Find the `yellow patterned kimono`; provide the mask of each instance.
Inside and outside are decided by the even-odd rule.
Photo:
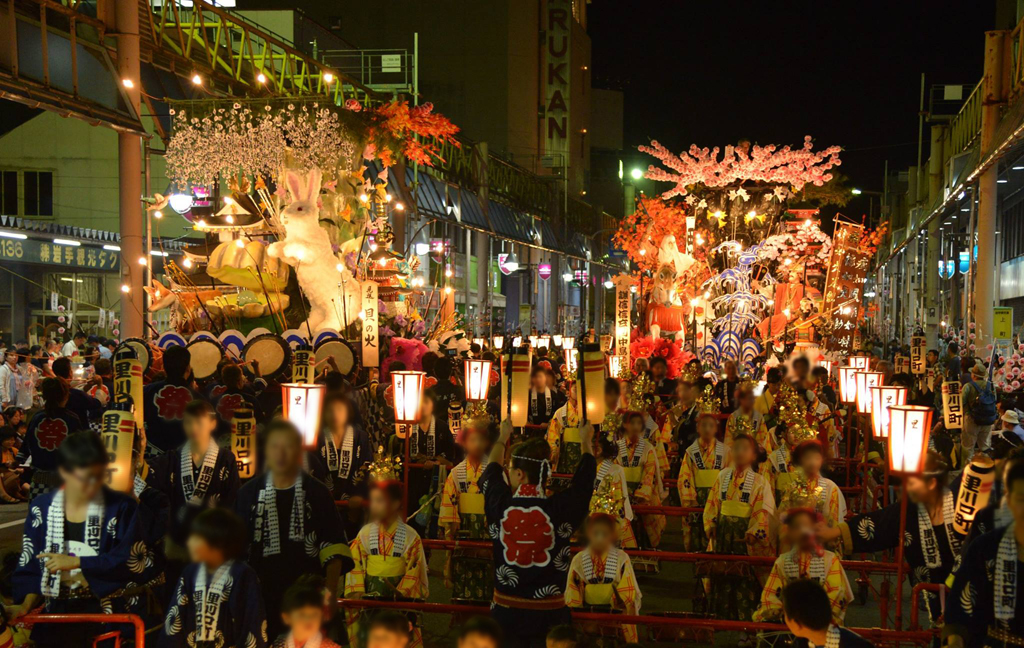
[[[365,525],[351,544],[354,567],[345,576],[344,593],[347,598],[357,594],[367,598],[426,600],[429,594],[427,567],[421,539],[413,528],[400,521],[395,521],[385,529],[375,522]],[[359,610],[347,610],[350,645],[354,648],[361,648],[365,641],[365,624],[359,622],[361,614]],[[416,626],[411,648],[422,646],[422,632]]]
[[[598,465],[592,501],[600,490],[605,480],[610,480],[612,492],[623,492],[623,509],[617,517],[618,523],[618,534],[619,546],[626,549],[637,549],[638,545],[632,526],[633,514],[629,501],[629,493],[626,481],[624,469],[613,459],[604,459]]]
[[[439,516],[439,525],[445,530],[445,539],[490,540],[484,515],[484,497],[478,485],[487,461],[475,464],[467,458],[450,471],[444,485]],[[453,590],[451,599],[459,601],[490,602],[493,595],[493,556],[491,550],[459,548],[450,553],[445,569],[446,585]]]
[[[557,473],[574,474],[582,455],[580,433],[579,435],[580,418],[576,399],[570,398],[567,403],[557,410],[549,423],[546,438],[551,450],[550,462]]]
[[[739,410],[734,411],[729,417],[726,424],[725,441],[726,446],[731,447],[733,437],[738,426],[740,428],[739,418],[748,421],[743,427],[748,430],[753,429],[753,435],[757,443],[769,453],[774,450],[776,445],[767,428],[764,415],[755,409],[746,415]]]
[[[755,410],[764,416],[767,416],[770,412],[775,403],[775,397],[766,387],[761,394],[755,401]]]
[[[618,439],[618,463],[623,467],[633,506],[642,505],[660,506],[662,502],[658,480],[658,468],[654,448],[646,439],[641,438],[634,441],[627,439]],[[638,516],[641,524],[634,518],[633,526],[637,541],[641,548],[656,548],[660,543],[662,532],[666,524],[665,515],[645,514]]]
[[[795,579],[814,578],[824,587],[831,603],[833,625],[843,625],[848,604],[853,600],[852,591],[846,574],[837,555],[829,551],[824,551],[821,557],[794,549],[779,556],[776,560],[762,592],[760,605],[753,617],[753,622],[781,622],[783,618],[782,589]]]
[[[774,532],[772,527],[775,513],[774,497],[765,480],[750,468],[739,470],[734,467],[727,467],[721,471],[711,491],[703,516],[705,533],[711,538],[711,550],[716,553],[747,555],[774,555]],[[717,564],[711,562],[698,568],[698,575],[706,578],[710,586],[708,593],[708,609],[721,619],[750,620],[758,604],[761,587],[754,569],[745,564]]]
[[[731,460],[726,447],[722,442],[715,440],[706,446],[698,438],[683,454],[677,486],[681,506],[689,508],[704,507],[721,469],[729,465]],[[683,517],[683,531],[687,551],[700,552],[707,550],[707,537],[704,532],[702,513],[689,513]]]
[[[760,474],[766,479],[777,501],[782,502],[784,493],[788,491],[793,478],[793,468],[791,460],[791,449],[785,443],[768,455],[767,461],[761,463],[759,469]]]
[[[644,432],[644,437],[654,446],[659,472],[658,479],[663,499],[667,494],[662,487],[664,476],[669,474],[670,465],[667,453],[667,445],[663,438],[663,433],[657,426],[654,420],[650,415],[645,413],[644,418],[645,425]]]
[[[839,443],[842,437],[840,430],[836,427],[831,410],[823,401],[819,400],[815,402],[814,415],[817,422],[818,429],[825,433],[828,440],[825,456],[827,458],[835,458],[839,456]]]
[[[828,478],[820,477],[807,480],[807,486],[812,492],[817,491],[815,510],[822,516],[822,520],[830,527],[837,527],[839,523],[845,521],[847,509],[844,495],[836,484]],[[784,491],[780,499],[779,510],[781,514],[790,508],[810,505],[805,501],[797,501],[806,498],[806,494],[801,493],[794,495],[793,490],[795,483]],[[781,542],[780,551],[789,551],[788,542]],[[831,548],[838,548],[838,541],[827,545]]]
[[[571,608],[582,608],[597,611],[619,611],[631,615],[639,614],[641,603],[641,593],[628,555],[620,549],[613,548],[606,556],[597,556],[588,548],[576,554],[571,561],[565,595],[566,605]],[[637,626],[629,624],[606,623],[602,624],[583,622],[584,632],[602,634],[608,629],[610,634],[621,637],[625,643],[638,643]]]

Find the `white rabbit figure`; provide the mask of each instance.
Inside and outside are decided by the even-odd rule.
[[[327,233],[319,224],[319,199],[322,173],[314,168],[305,178],[292,171],[287,171],[285,181],[291,200],[281,213],[281,220],[286,232],[284,240],[269,244],[267,251],[269,256],[279,258],[295,268],[298,282],[310,305],[307,323],[309,330],[332,329],[343,330],[348,321],[354,320],[361,307],[359,282],[349,275],[344,283],[345,304],[342,303],[342,275],[337,268],[338,260],[334,253]]]

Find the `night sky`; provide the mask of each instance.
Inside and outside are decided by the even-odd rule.
[[[885,160],[891,168],[904,169],[916,162],[920,74],[926,74],[926,84],[976,84],[982,75],[984,31],[995,28],[996,10],[992,0],[962,1],[859,0],[855,2],[680,0],[594,0],[589,9],[594,86],[623,89],[625,93],[625,142],[627,150],[656,138],[675,152],[692,144],[713,147],[748,139],[756,143],[800,144],[805,134],[815,137],[816,149],[835,144],[843,147],[841,172],[850,177],[850,185],[881,192]],[[865,196],[852,201],[842,212],[858,216],[868,210]],[[638,153],[637,161],[645,166],[653,159]],[[926,125],[924,159],[928,154],[928,133]]]

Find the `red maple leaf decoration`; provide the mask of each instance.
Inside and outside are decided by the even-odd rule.
[[[225,421],[230,421],[236,410],[244,406],[244,400],[241,394],[226,394],[219,399],[217,406],[217,412],[221,419]]]
[[[157,409],[157,413],[159,417],[165,420],[182,420],[185,407],[193,398],[191,391],[186,387],[171,385],[166,385],[158,391],[154,400]]]
[[[522,567],[545,566],[551,561],[551,551],[555,542],[554,529],[549,517],[541,508],[535,507],[525,508],[513,507],[507,510],[501,524],[500,536],[506,562]]]
[[[43,450],[55,451],[66,437],[68,433],[68,425],[63,419],[55,418],[46,418],[40,423],[36,429],[36,436],[38,444]]]

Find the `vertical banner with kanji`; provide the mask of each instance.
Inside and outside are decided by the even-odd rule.
[[[231,450],[235,457],[240,479],[248,479],[254,476],[256,471],[256,421],[252,409],[239,408],[234,411],[231,421]]]
[[[629,275],[620,274],[613,281],[616,287],[615,298],[615,326],[614,330],[615,354],[622,358],[619,362],[620,377],[627,375],[631,367],[630,361],[631,307],[631,287],[634,281]]]
[[[379,367],[378,294],[378,285],[372,281],[366,281],[361,288],[362,298],[362,310],[364,315],[362,331],[362,363],[364,367]]]
[[[894,359],[894,373],[911,373],[911,361],[910,357],[901,354],[897,354]]]
[[[113,399],[114,403],[130,403],[134,417],[135,423],[139,429],[144,429],[143,394],[143,368],[136,352],[131,346],[125,345],[118,349],[113,361],[113,386],[114,390]]]
[[[108,457],[108,461],[106,469],[106,483],[111,489],[122,492],[131,492],[133,484],[132,461],[132,454],[136,425],[131,412],[115,409],[110,409],[103,413],[101,420],[101,435]]]
[[[926,366],[926,351],[927,341],[925,336],[911,336],[910,373],[917,375],[921,375],[925,374]]]
[[[863,234],[863,226],[837,221],[833,241],[833,245],[826,279],[821,310],[824,319],[832,321],[832,334],[825,339],[826,350],[848,355],[856,350],[856,332],[862,298],[862,291],[871,257],[870,253],[860,249],[860,241]]]
[[[961,384],[957,381],[948,381],[943,383],[942,388],[942,401],[945,427],[948,429],[962,429],[963,413],[961,399]]]

